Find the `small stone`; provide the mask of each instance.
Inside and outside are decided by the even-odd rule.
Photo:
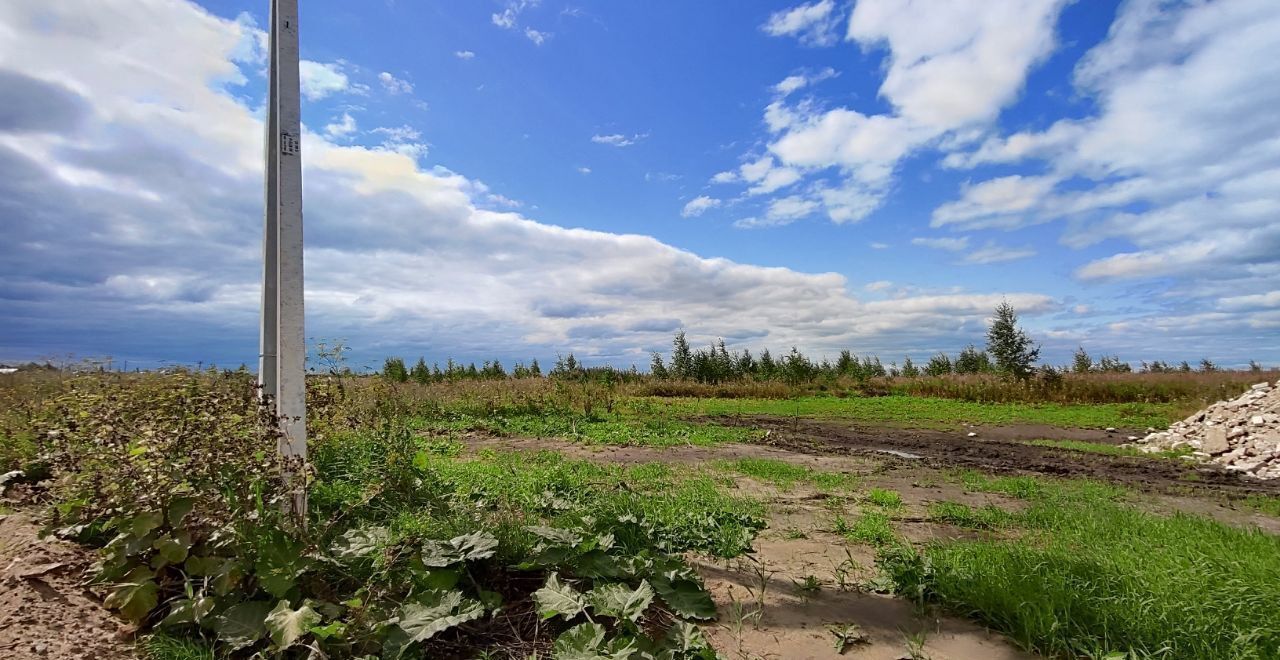
[[[1126,437],[1129,442],[1137,441],[1139,440],[1138,436],[1131,436],[1133,435]]]
[[[1117,429],[1114,427],[1108,427],[1104,430],[1109,433],[1114,433]]]
[[[1220,454],[1226,452],[1230,449],[1226,430],[1220,427],[1214,427],[1206,430],[1205,438],[1202,443],[1201,449],[1206,452],[1212,455]]]
[[[1263,383],[1258,383],[1251,386],[1251,390],[1256,390],[1254,391],[1260,390],[1264,391],[1270,389],[1271,385],[1267,382],[1261,382]]]
[[[967,437],[977,437],[978,434],[975,432],[969,432],[967,435]]]
[[[1264,425],[1265,421],[1262,415],[1255,415],[1250,418],[1249,423],[1254,426],[1259,426]]]
[[[1247,431],[1244,427],[1239,426],[1231,428],[1227,435],[1228,440],[1229,440],[1241,437],[1247,434]]]

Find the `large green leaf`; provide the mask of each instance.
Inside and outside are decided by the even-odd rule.
[[[567,546],[577,546],[582,540],[582,536],[573,530],[543,526],[530,526],[525,528],[530,532],[547,541],[557,544]]]
[[[432,591],[422,594],[416,601],[408,603],[401,607],[397,624],[408,636],[409,643],[424,641],[445,630],[482,617],[485,610],[480,602],[464,597],[460,591]]]
[[[371,556],[382,546],[386,544],[390,537],[388,530],[384,527],[363,527],[349,530],[333,543],[331,550],[334,556],[341,560],[350,561]]]
[[[488,532],[476,532],[471,534],[455,537],[447,542],[435,541],[424,541],[420,557],[425,566],[433,568],[441,568],[468,561],[487,558],[494,555],[498,544],[498,539]]]
[[[606,635],[604,627],[595,623],[585,623],[571,628],[556,639],[553,648],[553,653],[556,660],[628,660],[639,650],[634,641],[627,637],[615,638],[606,643],[605,639]]]
[[[686,621],[676,621],[668,631],[665,640],[667,647],[679,653],[686,653],[708,648],[709,646],[699,627]]]
[[[703,620],[713,619],[716,615],[716,607],[711,597],[699,582],[691,579],[680,577],[672,579],[666,576],[655,576],[652,583],[655,589],[662,599],[672,611],[684,618]]]
[[[184,598],[173,601],[170,605],[170,612],[159,625],[163,627],[185,624],[200,624],[203,620],[213,609],[215,605],[215,598],[206,596],[197,598]]]
[[[639,586],[634,590],[622,583],[608,583],[597,586],[587,594],[591,607],[598,613],[616,618],[638,621],[654,598],[654,590],[647,581],[642,580]]]
[[[264,623],[276,649],[281,650],[289,648],[313,626],[319,624],[322,619],[321,615],[305,604],[298,610],[293,610],[287,600],[281,600],[276,606],[266,617]]]
[[[488,558],[494,555],[499,544],[498,540],[492,533],[478,531],[471,534],[461,536],[451,539],[449,543],[459,554],[464,561],[470,561]]]
[[[549,619],[559,615],[569,619],[584,611],[587,605],[585,597],[571,586],[560,582],[558,574],[553,572],[549,575],[544,587],[534,592],[533,596],[538,605],[539,614],[545,619]]]
[[[220,641],[226,643],[233,651],[253,644],[262,638],[266,632],[265,619],[273,607],[270,601],[250,601],[234,605],[216,619],[213,627]]]
[[[190,497],[180,497],[172,500],[169,506],[167,515],[169,523],[172,527],[177,528],[185,517],[188,514],[194,509],[195,499]]]
[[[176,533],[160,537],[153,542],[153,547],[164,560],[171,564],[178,564],[184,562],[192,545],[190,535],[185,532],[176,532]]]
[[[146,617],[158,604],[158,586],[154,580],[154,575],[150,568],[138,567],[131,570],[112,590],[104,600],[104,605],[110,609],[118,610],[125,618],[136,623],[143,621]]]
[[[135,515],[129,522],[128,530],[130,534],[136,538],[141,538],[146,536],[161,525],[163,521],[163,517],[160,512],[150,511],[146,511]]]
[[[563,633],[556,639],[553,649],[556,660],[596,660],[599,656],[599,651],[603,645],[605,634],[605,630],[602,625],[594,623],[584,623],[571,628]]]

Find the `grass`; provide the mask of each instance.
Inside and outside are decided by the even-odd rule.
[[[944,501],[932,503],[929,507],[928,512],[930,521],[954,525],[961,528],[990,530],[999,529],[1008,526],[1013,522],[1014,516],[1005,510],[993,505],[986,505],[976,508],[960,503]]]
[[[866,501],[877,506],[888,509],[895,509],[901,506],[903,501],[900,494],[896,491],[872,487],[865,496]]]
[[[931,508],[931,517],[966,526],[1007,525],[1018,528],[1018,539],[948,540],[927,545],[922,552],[928,563],[924,571],[889,562],[906,591],[929,594],[931,598],[1003,632],[1027,648],[1049,656],[1074,657],[1120,653],[1169,658],[1280,658],[1280,579],[1280,537],[1183,514],[1164,516],[1146,513],[1126,503],[1126,492],[1118,487],[1086,481],[1065,481],[960,473],[957,477],[972,490],[1003,493],[1029,501],[1027,511],[1014,514],[941,503]]]
[[[1240,500],[1240,504],[1257,512],[1271,516],[1280,517],[1280,497],[1263,495],[1254,495]]]
[[[841,517],[836,518],[835,531],[852,541],[877,546],[883,546],[897,541],[898,537],[887,514],[877,510],[864,511],[851,525]]]
[[[148,660],[214,660],[216,656],[213,647],[202,640],[196,639],[175,637],[161,632],[147,636],[138,643],[140,654]]]
[[[787,489],[793,488],[797,483],[806,483],[812,485],[821,491],[850,490],[857,487],[859,480],[856,476],[841,473],[820,471],[774,459],[743,458],[735,461],[726,461],[718,464],[724,469]]]
[[[956,428],[963,424],[1037,424],[1081,428],[1163,428],[1177,418],[1178,408],[1172,404],[1156,403],[1093,404],[1025,403],[981,403],[952,399],[894,395],[878,397],[805,397],[789,400],[755,399],[662,399],[674,412],[684,415],[704,415],[713,416],[758,414],[784,416],[854,419],[862,422],[900,424],[919,427]]]
[[[445,431],[481,431],[495,435],[533,437],[559,437],[590,444],[663,447],[680,446],[709,446],[729,442],[750,442],[762,434],[757,430],[658,418],[602,419],[580,415],[546,413],[535,415],[509,415],[476,416],[468,414],[452,414],[443,419],[424,419],[417,422],[422,428]]]

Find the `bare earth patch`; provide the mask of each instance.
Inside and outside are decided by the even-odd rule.
[[[54,539],[41,540],[38,535],[39,524],[26,512],[0,516],[0,657],[15,660],[40,659],[79,659],[112,660],[135,658],[131,643],[126,640],[131,630],[102,606],[96,597],[82,586],[82,574],[95,558],[91,551],[71,543]]]

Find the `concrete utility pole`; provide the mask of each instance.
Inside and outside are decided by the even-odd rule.
[[[306,438],[303,249],[298,0],[271,0],[269,38],[269,86],[266,127],[266,148],[263,295],[261,321],[259,378],[263,394],[275,403],[283,434],[278,449],[284,458],[306,462]],[[299,491],[293,497],[292,510],[306,518],[306,491]]]

